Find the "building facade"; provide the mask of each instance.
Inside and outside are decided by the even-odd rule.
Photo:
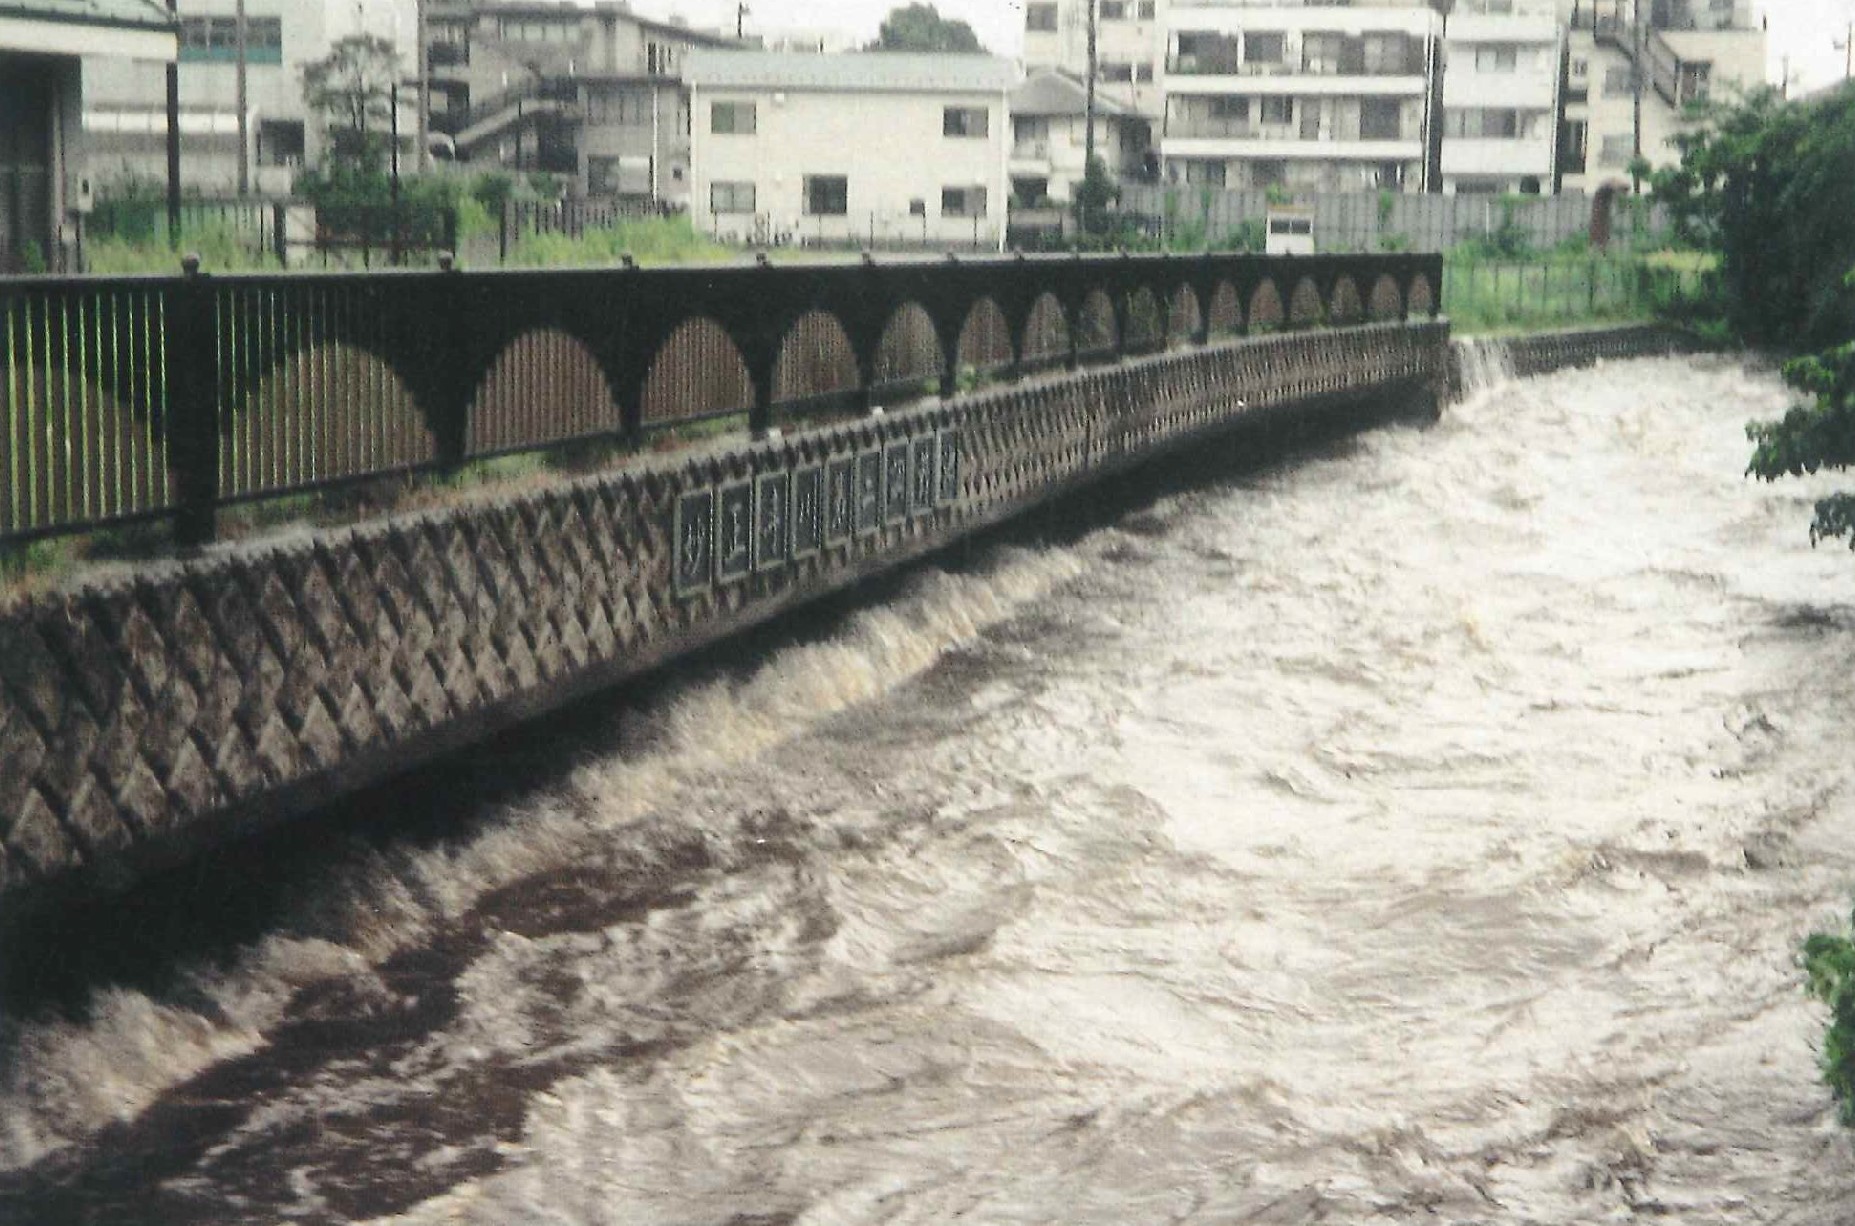
[[[1253,5],[1214,0],[1174,0],[1163,15],[1167,44],[1162,80],[1166,102],[1161,147],[1167,181],[1229,189],[1282,189],[1302,191],[1423,190],[1427,187],[1427,144],[1434,102],[1430,89],[1441,30],[1439,16],[1426,5],[1404,4],[1357,8],[1307,4]]]
[[[700,228],[724,240],[755,244],[974,246],[1001,249],[1006,231],[1011,133],[1009,94],[1018,81],[1016,65],[994,56],[870,53],[838,55],[737,51],[695,51],[683,63],[691,116],[691,213]]]
[[[83,6],[33,0],[11,0],[0,12],[0,273],[67,268],[79,221],[90,200],[92,172],[82,120],[86,88],[98,88],[110,74],[173,61],[178,48],[174,24],[164,9],[149,0],[95,0]]]
[[[251,190],[263,197],[287,196],[298,170],[321,161],[326,141],[325,125],[304,104],[303,68],[326,57],[333,42],[354,31],[346,14],[325,2],[296,3],[291,0],[246,0],[245,156]],[[180,0],[179,74],[184,187],[209,196],[231,196],[238,188],[240,159],[235,0]],[[158,64],[114,65],[92,58],[85,66],[93,85],[87,93],[84,121],[98,179],[105,189],[128,180],[165,180],[165,73]],[[411,30],[409,12],[371,32],[385,38],[399,24]],[[409,126],[414,114],[409,94],[402,113]]]
[[[1025,25],[1022,58],[1028,71],[1053,70],[1083,81],[1088,73],[1088,21],[1091,2],[1096,8],[1097,92],[1124,112],[1156,120],[1163,114],[1162,69],[1165,53],[1164,0],[1030,0],[1024,5]]]
[[[685,60],[692,50],[734,45],[730,38],[636,15],[621,3],[601,3],[581,8],[552,4],[435,4],[427,16],[427,61],[432,93],[432,129],[450,143],[448,153],[463,162],[564,175],[575,195],[657,201],[679,207],[687,203],[689,188],[689,115],[681,77]]]
[[[1445,21],[1440,144],[1441,189],[1447,193],[1549,193],[1555,191],[1564,43],[1561,27],[1550,0],[1462,0]]]
[[[1638,151],[1652,168],[1679,162],[1679,137],[1701,125],[1693,105],[1747,90],[1766,83],[1766,35],[1748,0],[1580,0],[1568,5],[1561,0],[1560,15],[1567,25],[1566,82],[1559,137],[1560,183],[1564,190],[1593,190],[1602,184],[1628,182],[1630,166]]]

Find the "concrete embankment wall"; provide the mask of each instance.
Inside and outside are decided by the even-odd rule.
[[[1373,325],[1250,339],[1037,380],[760,443],[739,442],[517,495],[161,563],[21,600],[0,612],[0,904],[13,908],[124,882],[221,839],[293,815],[611,684],[803,602],[907,561],[1111,472],[1249,420],[1351,397],[1436,395],[1457,373],[1446,322]],[[1670,347],[1664,333],[1626,329],[1510,341],[1515,369],[1528,372]]]

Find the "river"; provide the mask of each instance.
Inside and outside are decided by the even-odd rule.
[[[266,932],[212,957],[181,950],[162,984],[92,982],[78,1010],[16,1009],[0,1066],[0,1221],[785,1224],[789,1223],[1553,1223],[1615,1221],[1845,1223],[1855,1219],[1855,1161],[1815,1065],[1824,1012],[1804,995],[1795,952],[1804,933],[1842,922],[1855,886],[1855,804],[1846,731],[1855,720],[1855,559],[1807,541],[1810,501],[1834,482],[1749,482],[1743,424],[1790,399],[1771,371],[1708,357],[1633,361],[1518,383],[1492,377],[1434,426],[1386,428],[1286,464],[1165,493],[1079,535],[994,543],[748,659],[660,689],[455,839],[379,843],[313,873]]]

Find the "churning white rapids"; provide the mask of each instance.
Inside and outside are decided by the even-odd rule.
[[[29,1020],[12,1041],[0,1093],[0,1218],[29,1221],[536,1223],[1549,1223],[1615,1221],[1846,1223],[1855,1219],[1855,1161],[1816,1069],[1823,1017],[1801,987],[1799,939],[1841,921],[1855,881],[1855,807],[1847,733],[1855,717],[1855,560],[1807,541],[1810,500],[1834,483],[1747,481],[1744,423],[1789,403],[1775,376],[1721,358],[1643,360],[1483,388],[1433,426],[1384,429],[1280,467],[1177,493],[1063,545],[995,546],[954,573],[922,571],[893,597],[733,675],[664,696],[627,723],[623,743],[451,848],[384,854],[322,886],[313,907],[223,967],[163,996],[100,988],[83,1023]]]

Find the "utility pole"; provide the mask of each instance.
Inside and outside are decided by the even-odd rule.
[[[744,18],[751,10],[744,0],[740,0],[736,6],[737,32],[737,41],[744,41]]]
[[[1645,41],[1641,10],[1643,0],[1632,0],[1632,76],[1633,134],[1631,176],[1633,194],[1641,194],[1639,167],[1642,156],[1642,143]]]
[[[238,145],[237,164],[237,195],[242,199],[250,194],[250,145],[248,91],[248,25],[245,0],[236,0],[234,21],[235,31],[235,57],[236,128]]]
[[[415,0],[415,20],[417,95],[416,135],[418,144],[414,161],[415,171],[421,173],[427,169],[429,154],[429,75],[426,0]]]
[[[1098,64],[1097,49],[1097,9],[1099,0],[1085,0],[1087,7],[1086,46],[1085,161],[1083,184],[1086,188],[1095,160],[1096,94]],[[1086,192],[1078,220],[1085,235],[1092,231],[1092,223]]]
[[[166,140],[168,233],[170,246],[178,250],[181,241],[180,228],[180,142],[179,91],[177,58],[165,65],[167,136]],[[178,26],[179,22],[177,0],[167,0],[168,13]]]

